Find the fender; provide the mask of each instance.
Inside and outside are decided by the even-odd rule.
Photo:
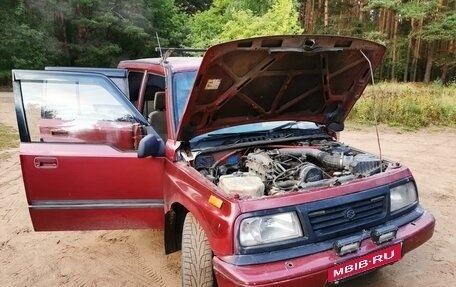
[[[219,198],[223,198],[215,186],[205,179],[201,177],[197,171],[183,163],[175,163],[171,164],[166,164],[167,171],[164,181],[165,219],[165,248],[167,254],[179,250],[180,248],[182,232],[182,226],[187,212],[191,212],[196,218],[205,232],[214,254],[222,256],[234,254],[234,246],[233,242],[234,236],[234,223],[235,219],[240,213],[240,208],[236,202],[224,199],[221,207],[219,208],[209,203],[209,197],[213,195]]]

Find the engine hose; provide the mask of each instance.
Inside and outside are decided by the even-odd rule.
[[[287,181],[282,181],[274,183],[274,186],[280,188],[289,188],[297,185],[300,182],[297,180],[285,180]]]
[[[328,179],[312,182],[302,182],[298,185],[299,187],[304,189],[317,187],[334,185],[338,183],[342,183],[350,181],[356,178],[356,176],[352,175],[345,175],[347,176],[343,176],[335,178]]]
[[[283,155],[304,156],[310,157],[314,158],[318,160],[323,164],[328,167],[339,169],[349,168],[348,167],[353,161],[353,156],[346,156],[342,154],[337,153],[333,154],[330,154],[326,152],[311,148],[283,148],[278,150],[278,152]]]
[[[294,186],[304,189],[319,187],[326,186],[334,185],[338,183],[342,183],[350,181],[356,178],[356,176],[352,175],[345,175],[347,176],[343,176],[335,178],[328,179],[312,182],[306,182],[308,183],[301,181],[301,182],[294,180],[290,180],[278,182],[274,184],[275,187],[283,189],[284,188],[290,188]]]

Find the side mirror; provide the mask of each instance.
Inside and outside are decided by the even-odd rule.
[[[154,134],[149,134],[142,138],[139,143],[137,154],[138,154],[138,158],[144,158],[150,156],[160,156],[164,155],[164,152],[165,146],[162,139],[158,136]]]

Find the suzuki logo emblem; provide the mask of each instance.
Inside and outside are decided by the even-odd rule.
[[[356,216],[356,212],[351,208],[346,209],[343,213],[343,214],[345,218],[350,220],[354,218]]]

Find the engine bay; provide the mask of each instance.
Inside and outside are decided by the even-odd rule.
[[[379,173],[392,163],[382,161],[375,155],[363,152],[352,148],[339,142],[330,140],[313,140],[306,142],[300,142],[284,145],[274,145],[213,152],[201,152],[189,163],[202,174],[229,195],[241,198],[256,198],[264,196],[270,196],[292,192],[305,192],[313,188],[338,185],[360,178],[368,177]]]

